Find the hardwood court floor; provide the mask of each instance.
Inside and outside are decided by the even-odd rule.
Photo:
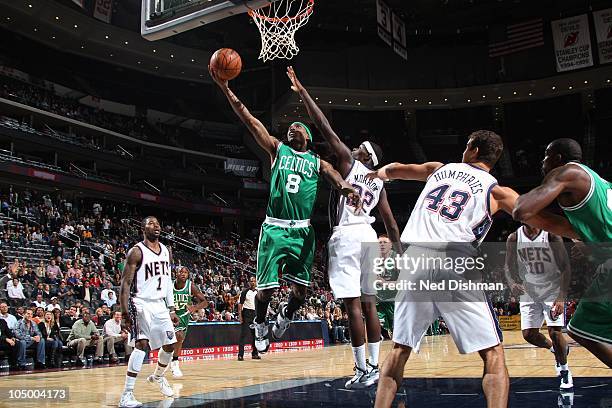
[[[214,393],[216,399],[234,399],[236,389],[259,390],[263,393],[311,383],[351,376],[353,372],[353,363],[350,344],[319,349],[281,352],[264,355],[262,360],[251,360],[248,354],[244,362],[238,362],[235,357],[192,361],[181,363],[184,378],[174,379],[169,373],[167,376],[177,395],[183,397]],[[5,399],[0,402],[1,407],[35,407],[48,406],[75,407],[116,406],[123,388],[126,365],[118,366],[13,375],[0,379],[0,387],[28,388],[69,386],[69,401],[58,404],[46,404],[40,400],[35,403],[10,403]],[[403,376],[411,378],[479,378],[482,372],[482,364],[478,354],[464,355],[459,354],[450,336],[425,337],[420,354],[412,354]],[[526,344],[518,331],[504,333],[507,365],[511,377],[554,377],[554,358],[548,350],[537,349]],[[574,378],[587,377],[611,377],[612,372],[581,347],[572,347],[569,362]],[[144,365],[136,385],[135,396],[143,403],[163,400],[158,389],[147,383],[146,378],[153,370],[154,364]],[[389,340],[382,344],[380,360],[383,361],[392,344]],[[557,379],[551,378],[552,388],[557,387]],[[304,394],[304,406],[308,406],[308,396]],[[344,381],[336,381],[339,385]]]

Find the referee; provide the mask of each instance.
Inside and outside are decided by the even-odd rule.
[[[249,281],[249,288],[244,289],[241,294],[238,306],[238,312],[241,324],[241,331],[239,345],[238,361],[244,361],[244,349],[245,339],[250,331],[251,334],[252,359],[261,359],[255,346],[255,336],[254,329],[250,327],[254,320],[255,314],[255,297],[257,293],[256,284],[256,277],[251,277]]]

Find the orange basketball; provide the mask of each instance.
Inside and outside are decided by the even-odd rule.
[[[228,81],[234,79],[241,73],[242,63],[240,55],[234,50],[229,48],[223,48],[216,51],[212,56],[210,62],[211,67],[221,81]]]

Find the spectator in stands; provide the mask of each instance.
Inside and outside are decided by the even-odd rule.
[[[43,283],[39,283],[35,289],[34,288],[30,294],[30,298],[36,299],[38,295],[41,295],[41,297],[44,293],[44,287]]]
[[[46,274],[47,278],[51,279],[53,278],[57,278],[58,276],[61,272],[59,267],[54,259],[52,259],[47,267]]]
[[[58,300],[64,304],[66,306],[66,302],[75,300],[74,299],[74,292],[71,288],[67,286],[65,281],[61,281],[57,292]]]
[[[9,271],[12,276],[14,276],[18,274],[21,269],[21,264],[18,258],[15,258],[13,263],[9,266]]]
[[[23,278],[24,282],[26,282],[33,285],[37,285],[39,281],[39,279],[35,272],[35,271],[30,268],[29,267]]]
[[[47,277],[46,276],[47,269],[43,260],[41,260],[36,268],[36,275],[38,276],[39,280],[43,280]]]
[[[518,315],[520,311],[520,304],[515,300],[517,299],[513,296],[512,296],[509,303],[508,304],[507,308],[509,316],[510,315]]]
[[[7,323],[4,319],[0,319],[0,351],[4,351],[8,355],[10,360],[13,360],[17,353],[16,346],[18,339],[16,339],[13,330],[9,327]],[[14,362],[12,361],[9,362],[14,364]]]
[[[60,322],[60,326],[63,327],[71,328],[78,319],[76,315],[77,309],[75,306],[71,306],[68,308],[66,308],[64,315],[61,317]]]
[[[47,283],[43,285],[43,298],[45,299],[49,299],[54,296],[54,292],[51,288],[51,286]]]
[[[98,274],[97,273],[93,273],[93,274],[89,280],[91,287],[98,288],[101,286],[102,282]]]
[[[102,308],[97,308],[95,312],[95,314],[92,318],[92,320],[96,325],[98,327],[103,327],[107,320],[109,320],[109,316],[105,314]]]
[[[108,297],[106,301],[105,300],[105,305],[111,308],[116,304],[117,300],[114,291],[110,291],[109,293],[108,291]]]
[[[104,336],[107,349],[110,356],[110,364],[118,362],[117,354],[115,348],[115,344],[123,344],[125,349],[126,361],[132,350],[128,343],[128,334],[126,330],[122,328],[121,324],[122,322],[121,312],[118,311],[113,314],[113,319],[107,320],[104,326]]]
[[[32,346],[36,346],[36,354],[37,368],[45,368],[45,341],[40,332],[37,326],[32,319],[32,311],[28,309],[24,313],[24,318],[18,322],[14,331],[15,337],[19,340],[17,343],[17,361],[19,369],[26,369],[26,349]]]
[[[108,299],[108,293],[110,292],[114,292],[112,288],[112,283],[110,282],[106,282],[105,285],[105,289],[102,290],[100,294],[100,300],[104,302]],[[116,292],[115,294],[115,299],[116,297]]]
[[[77,299],[78,299],[82,301],[87,305],[91,304],[92,298],[93,300],[93,291],[90,285],[90,282],[86,280],[83,284],[80,280],[77,284],[75,288],[77,291]]]
[[[5,321],[6,322],[9,329],[12,330],[14,329],[17,323],[17,321],[16,317],[9,313],[9,308],[7,303],[3,302],[1,303],[0,304],[0,319]]]
[[[68,346],[71,347],[76,348],[77,357],[76,364],[78,366],[83,366],[84,353],[86,346],[95,346],[96,348],[94,363],[100,363],[102,359],[104,344],[95,325],[92,320],[89,312],[82,313],[82,318],[78,320],[73,324],[68,340]]]
[[[61,358],[61,352],[63,344],[62,343],[60,333],[60,328],[54,317],[53,312],[47,311],[44,315],[44,319],[37,325],[45,342],[46,353],[49,358],[52,367],[60,368]]]
[[[57,296],[53,296],[52,298],[51,296],[51,304],[48,304],[46,308],[46,311],[53,312],[53,310],[57,309],[61,311],[61,306],[59,305],[58,298]]]
[[[344,324],[340,307],[335,307],[332,317],[333,333],[332,339],[335,342],[339,341],[343,343],[347,343],[349,341],[345,338],[344,334],[346,327]]]
[[[20,307],[17,307],[15,312],[15,316],[18,321],[22,319],[24,319],[23,318],[25,314],[25,308],[22,306],[18,306]]]
[[[35,322],[34,323],[38,325],[40,322],[44,320],[44,315],[45,311],[44,308],[40,307],[36,307],[33,313],[33,318],[31,319]]]
[[[7,284],[7,288],[9,300],[12,306],[21,305],[25,302],[26,297],[23,291],[23,286],[18,278],[13,278],[12,281]]]
[[[38,308],[42,308],[42,309],[46,308],[47,304],[45,300],[43,298],[43,294],[40,294],[40,293],[36,295],[36,298],[34,302],[32,303]]]

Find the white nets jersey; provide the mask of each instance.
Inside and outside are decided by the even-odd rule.
[[[144,244],[144,242],[140,242],[135,245],[142,251],[142,261],[141,265],[136,272],[132,288],[132,293],[134,298],[146,300],[157,300],[167,298],[168,290],[172,291],[172,285],[170,259],[169,252],[166,246],[160,243],[160,252],[156,253]]]
[[[357,224],[372,224],[376,219],[370,215],[371,210],[378,204],[379,198],[384,185],[383,181],[379,179],[367,180],[365,176],[373,171],[359,161],[354,160],[350,171],[345,180],[352,185],[361,198],[363,207],[358,215],[355,214],[354,207],[348,206],[346,197],[340,195],[335,189],[330,196],[330,219],[332,228],[336,226],[343,226]]]
[[[441,167],[430,175],[417,201],[401,237],[401,241],[407,243],[472,243],[478,246],[482,241],[490,228],[492,221],[490,210],[490,194],[493,187],[497,184],[497,180],[487,172],[467,163],[449,163]]]
[[[520,276],[523,281],[523,285],[527,296],[521,295],[521,301],[552,301],[556,298],[548,299],[550,297],[556,297],[560,289],[560,273],[549,239],[549,233],[543,230],[532,240],[526,234],[522,225],[517,231],[517,261],[519,265]]]

